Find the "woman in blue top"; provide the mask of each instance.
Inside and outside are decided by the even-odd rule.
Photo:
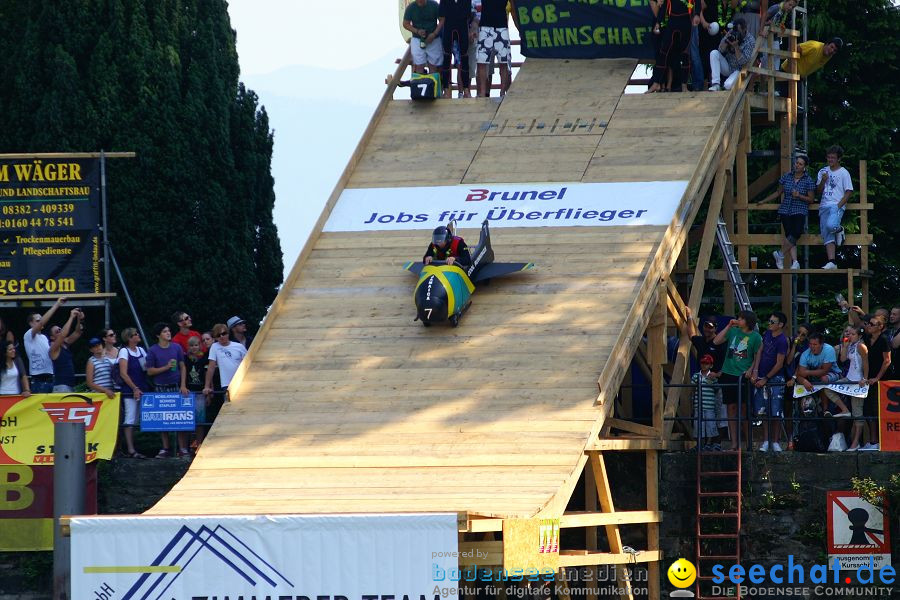
[[[782,243],[782,249],[773,252],[777,269],[783,269],[785,256],[790,252],[791,262],[790,269],[800,269],[797,257],[796,245],[800,237],[805,231],[809,206],[814,200],[815,183],[806,171],[808,162],[808,157],[804,155],[798,155],[795,160],[793,172],[787,173],[780,178],[778,189],[760,201],[764,203],[771,201],[781,196],[782,200],[778,211],[784,231],[785,238]]]

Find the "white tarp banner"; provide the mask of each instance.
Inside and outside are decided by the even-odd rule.
[[[330,600],[363,600],[363,596],[433,599],[435,586],[447,587],[445,582],[435,581],[434,572],[458,568],[457,514],[405,514],[401,515],[306,515],[194,517],[80,517],[71,519],[71,575],[73,600],[193,600],[230,597],[287,598],[328,596]]]
[[[861,398],[865,398],[868,394],[869,386],[860,386],[856,383],[813,384],[813,389],[810,391],[798,383],[794,387],[793,398],[800,398],[814,394],[823,389],[828,389],[844,395]]]
[[[668,226],[687,187],[687,181],[656,181],[650,182],[582,183],[538,183],[344,189],[324,228],[325,232],[430,229],[455,218],[460,228],[477,228],[486,218],[492,228],[501,227],[621,226],[626,225]]]

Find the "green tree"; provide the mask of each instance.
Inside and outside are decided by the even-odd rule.
[[[137,158],[107,161],[111,243],[143,321],[150,322],[166,317],[177,308],[190,311],[199,327],[239,314],[252,324],[261,320],[282,282],[282,253],[273,219],[274,193],[270,170],[273,142],[267,116],[256,95],[240,83],[235,39],[224,0],[49,0],[39,3],[22,0],[0,0],[0,75],[7,84],[0,89],[0,152],[137,151]],[[117,327],[133,320],[121,303],[114,314]]]
[[[871,306],[890,305],[900,302],[900,245],[895,243],[900,218],[898,158],[898,124],[900,120],[900,67],[897,62],[900,57],[900,12],[890,0],[807,0],[809,38],[825,42],[837,35],[846,43],[836,57],[808,78],[809,98],[809,152],[812,175],[824,164],[826,148],[837,143],[845,149],[843,163],[858,183],[859,160],[866,160],[868,168],[868,197],[875,207],[869,214],[869,227],[876,241],[870,252],[869,268],[875,273],[871,286]],[[833,276],[811,277],[810,314],[815,326],[836,326],[844,320],[833,301],[834,293],[843,287],[842,281]],[[754,149],[778,149],[778,129],[757,127],[754,131]],[[843,246],[838,252],[839,265],[859,268],[859,249]],[[754,290],[753,295],[781,295],[778,285],[774,282]],[[847,213],[843,224],[849,232],[860,231],[857,214]],[[810,249],[812,267],[824,264],[824,252],[817,246]],[[757,175],[771,166],[773,159],[755,159],[752,166]],[[817,232],[817,214],[810,214],[811,230]],[[756,214],[760,222],[773,222],[771,216]],[[802,144],[802,131],[798,125],[797,140]]]

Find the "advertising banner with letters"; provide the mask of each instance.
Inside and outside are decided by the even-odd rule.
[[[900,451],[900,381],[879,381],[879,403],[880,451]]]
[[[24,398],[17,396],[0,396],[0,465],[14,464],[31,465],[53,465],[54,422],[84,422],[86,438],[86,461],[91,462],[97,459],[110,459],[115,451],[119,420],[119,396],[109,400],[105,394],[87,393],[70,393],[66,394],[37,394]]]
[[[71,576],[73,600],[168,600],[172,598],[277,598],[330,598],[334,600],[362,600],[366,598],[456,598],[456,581],[447,579],[447,573],[458,569],[457,514],[356,515],[295,515],[139,517],[76,517],[71,520]]]
[[[101,212],[99,158],[55,158],[0,159],[0,296],[15,296],[43,294],[101,293],[100,246],[100,226]]]
[[[653,19],[648,0],[516,0],[515,4],[521,38],[521,51],[524,56],[538,58],[592,59],[601,58],[655,58],[651,41]]]
[[[183,396],[179,393],[166,392],[168,393],[143,393],[140,402],[140,431],[149,432],[195,431],[196,427],[195,423],[194,394]]]
[[[53,466],[12,465],[5,464],[0,466],[0,551],[37,551],[53,549]],[[85,505],[87,513],[92,514],[97,513],[97,475],[96,462],[86,466],[86,500]]]
[[[879,569],[891,565],[890,522],[887,504],[884,500],[880,506],[875,506],[860,497],[858,493],[851,491],[828,491],[827,496],[827,550],[829,569],[837,557],[841,570],[855,570],[868,565],[871,558],[873,569]]]
[[[326,232],[430,229],[455,219],[460,229],[477,228],[486,218],[492,228],[501,227],[644,226],[668,226],[672,220],[687,186],[688,181],[655,181],[649,182],[581,183],[530,183],[387,188],[348,188],[343,191],[324,228]]]

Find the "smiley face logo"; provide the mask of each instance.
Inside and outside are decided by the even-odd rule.
[[[686,588],[692,585],[696,578],[696,570],[694,565],[689,561],[681,557],[671,565],[667,572],[668,579],[672,585],[678,588]]]

